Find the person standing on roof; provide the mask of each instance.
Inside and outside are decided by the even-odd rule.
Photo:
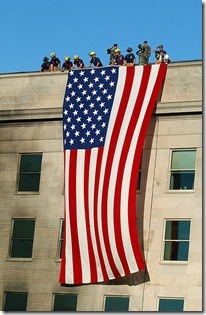
[[[74,64],[76,67],[77,68],[84,68],[84,63],[82,59],[80,59],[78,55],[74,55]]]
[[[143,45],[139,44],[138,46],[139,50],[135,53],[139,56],[139,63],[137,64],[142,65],[148,65],[149,61],[149,58],[151,54],[151,50],[150,45],[149,47],[147,40],[146,42],[145,40]]]
[[[43,60],[43,62],[40,69],[40,72],[44,72],[45,71],[46,72],[50,70],[50,65],[49,58],[48,57],[44,57]]]
[[[108,48],[106,52],[107,54],[111,54],[110,55],[109,65],[112,65],[114,58],[115,60],[116,55],[115,50],[118,49],[118,45],[116,44],[114,44],[112,48]]]
[[[89,56],[91,56],[91,59],[89,65],[88,63],[88,68],[90,68],[93,63],[94,67],[101,67],[103,66],[99,58],[95,56],[97,55],[96,54],[95,52],[91,52],[90,51]]]
[[[136,59],[135,58],[134,54],[132,52],[132,48],[130,47],[129,46],[127,50],[128,54],[125,55],[124,61],[124,65],[129,66],[134,66],[135,64]]]
[[[60,69],[61,62],[60,62],[59,58],[57,58],[55,53],[51,53],[50,56],[51,57],[50,64],[50,71],[59,71]]]
[[[121,53],[120,49],[118,48],[116,49],[115,50],[115,57],[113,58],[112,65],[119,65],[119,66],[123,65],[124,61],[124,57]]]
[[[64,60],[66,61],[63,63],[61,71],[64,72],[65,70],[69,70],[74,68],[73,64],[70,60],[71,58],[67,56],[66,56]]]
[[[156,61],[155,64],[159,64],[163,62],[164,58],[165,55],[167,54],[165,50],[164,49],[163,45],[160,45],[158,46],[154,49]]]

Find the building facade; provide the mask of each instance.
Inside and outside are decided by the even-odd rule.
[[[147,267],[146,271],[120,280],[107,283],[72,286],[62,286],[58,283],[61,259],[61,249],[63,238],[64,192],[62,121],[62,107],[67,77],[67,73],[24,73],[0,75],[0,206],[0,310],[54,311],[202,311],[202,61],[196,61],[171,63],[168,67],[165,81],[147,132],[143,152],[137,187],[137,224],[139,239]]]

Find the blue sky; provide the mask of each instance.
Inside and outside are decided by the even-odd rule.
[[[87,53],[94,50],[104,65],[108,65],[109,56],[104,52],[116,42],[125,56],[127,47],[132,47],[134,54],[137,50],[137,46],[146,39],[153,50],[158,44],[163,44],[172,61],[198,60],[202,58],[202,11],[204,1],[198,0],[132,0],[128,2],[124,0],[79,0],[75,1],[63,0],[52,0],[48,1],[42,0],[0,0],[1,8],[0,12],[1,56],[0,73],[5,73],[39,71],[44,56],[49,56],[51,52],[55,52],[63,64],[65,55],[72,58],[75,54],[79,55],[88,66],[90,58]],[[153,51],[149,62],[155,62]]]

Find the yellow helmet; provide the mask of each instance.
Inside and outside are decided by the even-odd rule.
[[[79,58],[79,56],[78,55],[74,55],[74,58],[75,60]]]
[[[56,54],[55,53],[51,53],[50,56],[51,58],[56,57]]]
[[[66,56],[65,59],[65,61],[69,61],[70,59],[70,57]]]
[[[118,48],[114,50],[115,53],[120,52],[120,48],[119,50]]]
[[[92,52],[89,53],[90,56],[96,55],[96,53],[92,51]]]

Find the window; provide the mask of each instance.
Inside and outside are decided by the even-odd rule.
[[[178,312],[179,312],[183,311],[184,305],[184,299],[168,298],[160,298],[159,301],[159,306],[158,311]]]
[[[54,300],[53,311],[76,311],[77,301],[77,295],[75,294],[54,294]]]
[[[61,219],[60,222],[60,231],[59,235],[58,248],[58,259],[61,259],[62,257],[63,240],[64,236],[64,219]]]
[[[190,221],[188,220],[172,221],[168,220],[167,219],[165,228],[164,249],[164,261],[187,261],[188,259],[189,246],[190,228]]]
[[[10,258],[31,258],[32,256],[33,240],[34,237],[35,219],[13,219],[12,229],[12,233],[10,249]]]
[[[142,157],[141,157],[139,169],[138,174],[137,188],[136,188],[139,192],[140,188],[141,181],[142,169]]]
[[[194,189],[195,170],[196,150],[175,150],[173,151],[172,152],[171,158],[170,177],[170,182],[169,189],[172,190],[190,190]]]
[[[29,295],[25,292],[5,292],[5,297],[3,310],[6,311],[26,311],[27,305],[27,295]]]
[[[105,299],[105,311],[116,311],[121,312],[128,311],[129,307],[129,297],[106,296]]]
[[[41,165],[42,159],[42,155],[41,153],[39,154],[21,154],[20,157],[20,161],[18,178],[17,189],[18,192],[38,192],[39,190],[40,179]]]

